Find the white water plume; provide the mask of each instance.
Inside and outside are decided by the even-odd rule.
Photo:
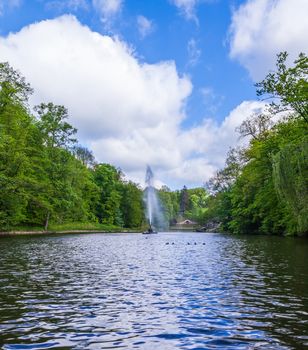
[[[150,227],[154,226],[160,229],[165,228],[166,224],[162,211],[162,207],[158,196],[157,191],[154,186],[154,175],[152,169],[147,165],[145,181],[147,185],[144,192],[144,199],[146,207],[146,216],[148,220]]]

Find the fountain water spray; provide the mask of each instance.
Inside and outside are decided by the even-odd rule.
[[[150,167],[151,166],[147,166],[146,172],[146,176],[145,181],[147,186],[146,191],[146,198],[147,212],[147,216],[150,226],[152,226],[153,220],[153,211],[154,203],[156,200],[156,195],[155,190],[153,185],[153,181],[154,175]]]
[[[166,225],[162,211],[162,209],[157,192],[154,186],[154,175],[150,166],[147,166],[146,173],[145,181],[147,186],[144,192],[144,199],[146,206],[146,216],[149,222],[150,229],[153,225],[160,229],[166,228]]]

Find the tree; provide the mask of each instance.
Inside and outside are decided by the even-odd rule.
[[[180,192],[178,191],[172,191],[166,186],[162,186],[162,188],[158,191],[158,195],[162,204],[162,209],[164,216],[164,220],[166,223],[173,224],[176,220],[177,217],[179,213],[180,205],[179,200],[180,196]]]
[[[30,85],[26,83],[25,79],[19,72],[15,70],[6,62],[0,63],[0,88],[1,92],[0,103],[0,114],[2,111],[2,109],[11,104],[16,105],[23,106],[25,107],[28,101],[29,97],[33,92],[33,90]]]
[[[88,176],[75,161],[75,159],[69,151],[75,145],[76,139],[72,136],[76,134],[77,130],[67,122],[68,116],[67,110],[64,106],[54,105],[52,102],[47,104],[43,103],[35,107],[37,114],[37,126],[39,130],[44,147],[45,157],[44,167],[47,174],[47,181],[45,181],[45,185],[42,189],[42,196],[48,197],[48,205],[45,210],[44,228],[48,228],[50,218],[57,223],[62,223],[69,220],[78,221],[87,218],[87,210],[84,208],[82,198],[82,188],[88,180]],[[83,172],[85,177],[77,179],[75,175],[77,173]],[[85,183],[81,183],[83,178]]]
[[[247,161],[247,159],[244,148],[231,148],[228,153],[226,161],[225,167],[217,172],[205,185],[205,190],[211,195],[207,197],[206,206],[206,210],[204,213],[203,222],[212,222],[219,223],[221,231],[230,231],[229,224],[232,218],[231,211],[232,210],[231,197],[233,187],[243,168]]]
[[[143,200],[142,198],[143,194],[141,189],[133,182],[130,181],[128,182],[119,183],[118,188],[121,194],[121,201],[120,205],[121,215],[123,219],[123,225],[128,228],[136,228],[141,227],[144,220],[144,213]]]
[[[205,189],[206,188],[199,187],[201,188],[188,189],[189,195],[189,202],[188,207],[186,212],[186,216],[190,219],[198,222],[202,224],[204,220],[204,216],[207,210],[207,201],[208,195]]]
[[[80,145],[76,145],[78,146],[74,146],[72,150],[76,158],[82,162],[82,164],[88,167],[94,167],[95,163],[95,159],[93,155],[92,151],[88,150],[87,148]]]
[[[8,63],[0,63],[0,186],[1,190],[0,203],[0,228],[8,228],[18,224],[26,218],[26,209],[28,197],[27,186],[28,182],[27,175],[30,171],[31,167],[31,149],[30,145],[32,138],[34,129],[32,123],[33,121],[28,112],[27,102],[32,90],[20,73],[12,69]]]
[[[276,71],[274,72],[270,72],[261,82],[256,84],[258,96],[264,96],[265,98],[274,100],[271,104],[273,114],[288,110],[294,111],[307,122],[308,122],[308,57],[302,52],[294,62],[294,66],[289,68],[287,67],[286,62],[288,56],[287,52],[282,52],[277,56]]]
[[[99,222],[120,226],[124,224],[134,228],[140,225],[143,219],[143,211],[141,197],[141,191],[134,183],[125,183],[122,179],[122,172],[107,164],[96,165],[91,151],[81,146],[77,146],[75,136],[77,130],[67,122],[68,116],[67,108],[50,103],[43,103],[35,107],[36,118],[30,113],[27,102],[32,90],[20,73],[16,71],[6,63],[0,63],[0,230],[7,230],[21,226],[43,226],[47,230],[50,224],[61,224],[73,222]]]
[[[289,233],[301,234],[308,233],[308,139],[306,135],[295,139],[291,142],[280,147],[280,151],[273,155],[273,177],[275,188],[281,201],[285,202],[287,208],[292,214],[292,219],[287,221],[287,228]],[[301,126],[301,131],[307,129],[305,126]]]
[[[240,147],[235,148],[231,148],[228,152],[225,167],[222,169],[216,172],[216,174],[205,183],[205,188],[209,193],[213,195],[218,192],[228,191],[232,186],[239,175],[243,167],[247,161],[246,150]]]
[[[307,230],[307,207],[308,199],[306,178],[308,165],[307,158],[306,136],[308,131],[306,122],[301,119],[290,119],[278,123],[269,134],[266,139],[253,140],[246,152],[249,160],[242,170],[231,190],[231,210],[232,218],[229,224],[231,231],[239,233],[289,234],[304,234]]]
[[[272,115],[268,114],[256,114],[251,116],[242,122],[240,126],[236,128],[236,130],[240,135],[241,139],[242,138],[249,136],[255,139],[266,137],[268,131],[272,128],[274,124],[272,120]]]
[[[77,129],[73,127],[65,121],[68,117],[68,113],[67,109],[63,106],[59,105],[55,105],[52,103],[47,104],[43,103],[35,107],[35,110],[38,114],[39,121],[38,125],[42,133],[44,138],[44,142],[46,146],[52,149],[57,148],[55,147],[69,149],[76,143],[76,139],[71,137],[77,133]]]
[[[207,220],[218,219],[222,224],[222,228],[232,233],[293,234],[299,235],[307,233],[308,227],[308,214],[307,173],[308,169],[307,148],[307,119],[308,87],[307,82],[308,64],[307,57],[301,54],[292,68],[286,68],[287,53],[281,53],[278,57],[276,72],[269,73],[263,81],[258,84],[257,95],[272,99],[267,114],[254,115],[244,121],[238,129],[242,137],[251,137],[248,147],[239,153],[235,152],[228,155],[225,168],[217,172],[215,176],[207,185],[212,194],[208,202],[208,210],[205,215]],[[271,121],[275,114],[286,111],[290,112],[287,118],[282,118],[275,124]]]
[[[96,206],[95,213],[98,219],[101,223],[112,225],[121,225],[123,221],[122,215],[120,209],[121,199],[121,195],[118,189],[121,177],[121,172],[111,165],[107,164],[99,164],[94,167],[94,180],[99,189],[99,199]]]
[[[185,214],[185,212],[188,206],[189,200],[189,194],[186,186],[185,185],[181,191],[180,198],[180,213],[183,217]]]

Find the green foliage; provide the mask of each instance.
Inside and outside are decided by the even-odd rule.
[[[94,169],[94,180],[99,190],[99,200],[96,207],[96,215],[101,223],[113,225],[118,225],[122,224],[123,220],[120,212],[121,196],[118,190],[118,186],[120,182],[120,172],[116,168],[111,165],[107,164],[98,164]]]
[[[61,148],[69,149],[72,145],[76,143],[76,139],[72,138],[73,135],[77,133],[77,129],[73,128],[70,124],[65,121],[68,117],[68,111],[64,106],[56,105],[52,103],[47,104],[43,103],[35,107],[35,111],[38,113],[39,119],[38,125],[41,131],[43,138],[44,144],[48,147],[52,149],[57,148]]]
[[[262,233],[266,234],[271,233],[279,234],[279,227],[277,233],[271,225],[272,220],[277,215],[278,205],[277,196],[273,190],[272,175],[272,168],[268,156],[268,150],[264,147],[262,143],[254,143],[255,153],[254,157],[244,168],[241,174],[237,179],[232,189],[231,196],[231,201],[232,207],[231,214],[232,218],[229,224],[230,229],[236,233]]]
[[[121,229],[121,227],[115,226],[113,225],[101,224],[97,222],[67,222],[63,224],[51,224],[49,228],[49,231],[70,231],[74,232],[75,230],[82,231],[92,231],[113,232],[119,232]]]
[[[26,188],[29,182],[27,175],[31,169],[32,159],[31,160],[32,146],[31,141],[35,130],[32,117],[28,113],[26,103],[32,90],[21,75],[13,70],[6,62],[0,65],[0,186],[1,190],[0,205],[0,226],[5,228],[18,223],[26,217],[26,209],[28,194]]]
[[[209,209],[205,217],[206,220],[220,220],[223,229],[235,233],[240,233],[288,235],[302,235],[308,233],[308,155],[307,136],[308,132],[307,115],[308,91],[307,74],[308,64],[307,57],[301,54],[292,68],[286,68],[287,53],[282,53],[278,56],[277,71],[269,74],[261,83],[257,84],[259,96],[264,95],[279,100],[271,103],[268,115],[253,116],[246,120],[238,129],[242,137],[251,136],[249,147],[241,153],[241,157],[228,157],[226,167],[218,172],[208,185],[213,195],[209,200],[208,205]],[[272,118],[274,114],[290,109],[288,117],[281,120],[274,125]]]
[[[76,142],[75,135],[77,130],[67,122],[69,113],[64,106],[43,103],[36,107],[37,119],[30,114],[27,104],[32,90],[23,77],[6,63],[0,63],[0,231],[23,227],[57,228],[62,227],[95,227],[115,229],[119,227],[138,228],[145,223],[142,190],[134,183],[124,181],[120,170],[109,164],[96,164],[91,152]],[[282,53],[278,56],[277,71],[269,74],[258,85],[257,95],[273,99],[267,114],[250,116],[238,129],[242,137],[250,136],[249,146],[245,149],[231,149],[228,155],[225,168],[217,172],[216,176],[207,184],[207,188],[188,189],[184,187],[181,191],[170,191],[166,186],[158,191],[166,221],[172,224],[180,215],[204,225],[207,221],[219,222],[222,230],[235,233],[292,234],[300,235],[308,233],[308,116],[307,57],[302,53],[291,68],[286,67],[287,53]],[[287,110],[291,113],[274,126],[273,115]]]
[[[2,63],[0,61],[0,88],[1,92],[0,103],[0,114],[2,111],[2,109],[11,104],[22,106],[28,102],[29,97],[33,91],[29,84],[25,80],[25,79],[19,72],[15,70],[6,62]]]
[[[163,210],[165,217],[165,221],[172,225],[179,219],[181,220],[185,218],[195,221],[201,224],[204,222],[204,216],[208,209],[208,192],[203,188],[199,188],[189,189],[185,186],[181,191],[172,191],[167,187],[165,186],[160,189],[158,193],[162,204]]]
[[[123,225],[128,228],[137,228],[142,226],[144,219],[144,212],[145,210],[143,206],[143,193],[141,189],[135,184],[131,182],[123,182],[118,187],[121,194],[121,202],[120,207],[123,221]]]
[[[307,140],[305,136],[307,132],[307,123],[298,119],[292,119],[279,123],[264,138],[253,139],[246,151],[247,163],[243,165],[234,182],[226,189],[220,190],[212,200],[212,211],[208,219],[219,219],[224,229],[236,233],[289,234],[303,234],[307,232],[307,203],[308,198],[307,191]]]
[[[167,186],[163,186],[158,192],[159,197],[162,204],[162,207],[164,215],[165,222],[171,224],[176,219],[179,214],[180,208],[180,196],[181,196],[179,191],[171,191]]]
[[[180,196],[180,213],[183,217],[184,216],[186,211],[188,207],[189,201],[189,194],[186,186],[185,185],[181,191]]]
[[[80,161],[81,161],[84,166],[89,167],[94,167],[95,163],[95,159],[92,152],[85,147],[84,147],[80,145],[77,145],[72,148],[74,156]]]
[[[137,228],[141,226],[144,220],[144,214],[142,200],[142,191],[134,183],[127,183],[122,180],[122,173],[111,165],[105,164],[96,165],[92,153],[84,147],[77,144],[74,137],[77,130],[67,122],[68,112],[64,106],[43,103],[36,107],[37,118],[31,115],[27,106],[28,99],[32,90],[20,73],[15,71],[6,63],[0,63],[0,230],[8,230],[20,227],[30,227],[51,229],[70,226],[73,221],[75,228],[87,225],[112,229],[124,226]]]
[[[185,217],[193,221],[195,221],[201,224],[203,223],[205,214],[208,209],[207,206],[207,202],[208,194],[204,188],[193,188],[195,189],[190,189],[188,190],[188,194],[189,200],[186,212],[185,213]]]
[[[273,176],[275,187],[281,199],[286,202],[288,210],[292,211],[292,221],[287,222],[288,233],[308,233],[308,162],[308,138],[305,137],[297,142],[283,146],[279,152],[273,156]]]
[[[286,62],[288,56],[287,52],[282,52],[277,56],[276,72],[272,72],[267,75],[264,80],[257,84],[257,95],[278,100],[280,102],[273,101],[272,106],[272,112],[278,112],[291,109],[297,113],[297,115],[301,117],[308,122],[308,57],[302,52],[292,67],[288,68]]]

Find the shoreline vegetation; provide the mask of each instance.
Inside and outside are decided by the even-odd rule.
[[[33,230],[24,230],[4,231],[0,231],[0,239],[5,237],[26,236],[49,236],[58,235],[81,234],[105,234],[109,233],[116,234],[128,233],[135,234],[142,234],[145,229],[130,229],[118,228],[108,229],[86,229],[85,230],[79,229],[55,230],[51,229],[47,231],[41,229]],[[206,231],[196,230],[194,231],[181,229],[183,230],[166,230],[171,233],[174,232],[189,233],[193,232],[197,233],[226,235],[239,236],[252,236],[251,234],[243,234],[239,235],[233,234],[229,232],[217,231]],[[275,235],[276,237],[285,238],[303,239],[307,239],[307,235],[289,235]],[[254,236],[262,236],[266,237],[270,235],[264,234],[255,234]]]
[[[20,236],[35,235],[44,235],[65,234],[76,234],[80,233],[84,234],[101,233],[115,233],[113,234],[122,233],[142,233],[142,231],[140,230],[125,229],[103,230],[92,230],[87,230],[51,230],[45,231],[41,230],[33,231],[12,231],[0,232],[0,237]]]
[[[65,107],[51,103],[42,103],[31,110],[29,106],[29,98],[33,91],[23,76],[7,63],[0,63],[0,235],[93,232],[142,232],[147,226],[144,201],[144,193],[140,185],[126,179],[121,169],[107,163],[97,163],[91,151],[79,144],[76,138],[77,129],[68,123],[68,112]],[[268,74],[265,79],[256,85],[258,98],[269,103],[266,108],[249,117],[237,128],[240,138],[246,138],[246,145],[229,149],[224,169],[219,170],[203,187],[172,191],[166,185],[156,191],[162,206],[164,226],[153,220],[153,226],[160,230],[165,230],[187,220],[199,226],[201,231],[217,227],[219,232],[235,234],[253,234],[287,236],[306,236],[308,232],[308,57],[301,53],[290,68],[286,65],[288,54],[283,52],[277,56],[276,71]]]
[[[97,224],[93,223],[68,223],[70,224],[56,225],[51,225],[48,230],[45,230],[41,227],[17,227],[11,230],[7,231],[0,231],[0,237],[3,236],[32,235],[41,235],[59,234],[82,233],[141,233],[143,230],[139,228],[126,228],[108,225]]]
[[[210,196],[207,210],[204,219],[218,222],[222,231],[238,234],[259,234],[283,236],[308,236],[308,57],[301,53],[291,66],[287,65],[288,53],[282,52],[277,57],[276,70],[269,73],[264,80],[256,84],[257,96],[267,102],[265,110],[252,115],[248,118],[237,128],[240,138],[248,138],[248,145],[234,148],[229,151],[224,168],[218,171],[214,177],[206,184]]]

